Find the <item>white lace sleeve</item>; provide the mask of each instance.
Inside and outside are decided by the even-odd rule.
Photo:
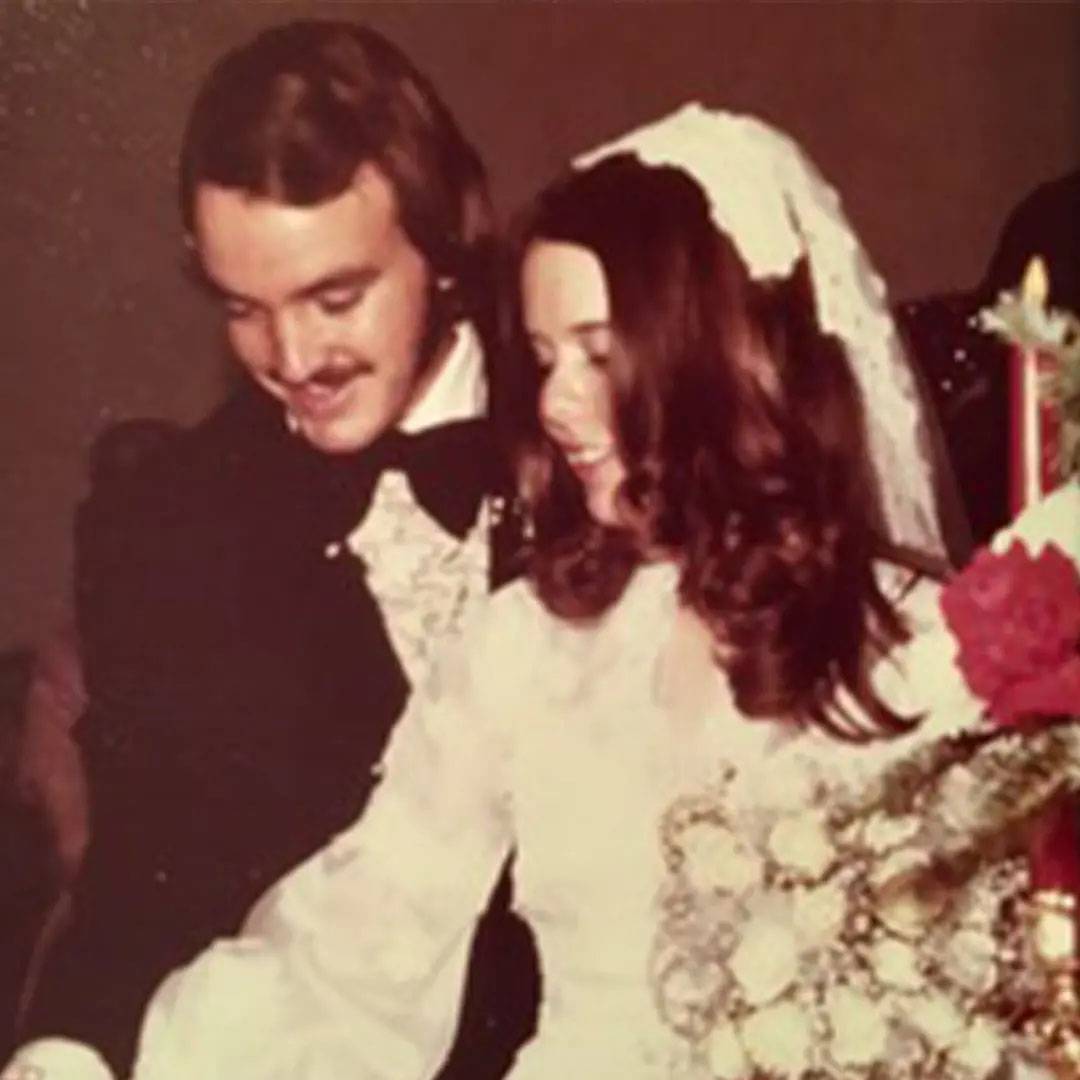
[[[162,1080],[197,1076],[202,1080],[299,1080],[344,1076],[354,1080],[419,1080],[436,1072],[454,1032],[472,931],[509,849],[510,835],[502,784],[503,739],[489,722],[466,659],[478,651],[462,648],[442,665],[399,722],[383,762],[384,777],[362,819],[273,888],[254,909],[240,938],[218,942],[188,967],[170,975],[153,998],[145,1021],[136,1070],[137,1080]]]

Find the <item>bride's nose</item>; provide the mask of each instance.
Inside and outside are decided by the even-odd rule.
[[[588,381],[590,374],[586,365],[572,358],[557,360],[549,372],[542,391],[542,409],[554,422],[565,424],[580,419],[590,398]]]

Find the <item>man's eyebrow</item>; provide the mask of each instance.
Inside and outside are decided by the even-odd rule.
[[[311,299],[328,290],[350,288],[363,288],[374,282],[382,271],[378,268],[367,264],[353,267],[347,267],[330,273],[302,287],[291,294],[291,299]]]
[[[334,271],[298,289],[289,296],[289,300],[305,300],[314,298],[327,290],[352,287],[361,288],[371,284],[382,273],[377,267],[363,265]],[[199,288],[217,300],[233,300],[256,305],[260,304],[256,299],[227,288],[212,276],[198,257],[193,254],[184,260],[185,275]]]
[[[187,277],[199,290],[212,299],[219,302],[228,302],[232,301],[257,306],[257,301],[227,288],[215,279],[209,272],[196,254],[192,253],[184,260],[184,270]]]

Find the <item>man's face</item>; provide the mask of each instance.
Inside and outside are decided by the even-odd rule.
[[[228,337],[239,360],[257,382],[282,403],[293,427],[316,448],[328,453],[344,453],[365,447],[398,422],[424,387],[428,372],[422,352],[428,308],[429,266],[401,227],[393,188],[376,168],[363,164],[345,193],[310,207],[297,207],[206,182],[197,186],[194,206],[195,242],[204,273],[225,306]]]

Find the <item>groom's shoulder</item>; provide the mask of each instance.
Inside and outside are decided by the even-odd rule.
[[[239,604],[238,595],[265,582],[258,576],[264,564],[254,560],[252,538],[259,538],[258,494],[265,486],[254,471],[261,454],[258,414],[247,397],[235,394],[190,428],[159,420],[133,420],[117,424],[102,433],[91,451],[89,491],[78,507],[74,522],[74,590],[81,631],[86,640],[113,642],[133,651],[147,641],[173,637],[180,624],[203,631]]]
[[[139,419],[122,421],[106,429],[95,441],[89,455],[89,494],[83,509],[124,516],[165,515],[220,501],[235,484],[237,473],[272,455],[271,424],[264,405],[244,389],[230,396],[201,421],[187,428],[163,419]]]

